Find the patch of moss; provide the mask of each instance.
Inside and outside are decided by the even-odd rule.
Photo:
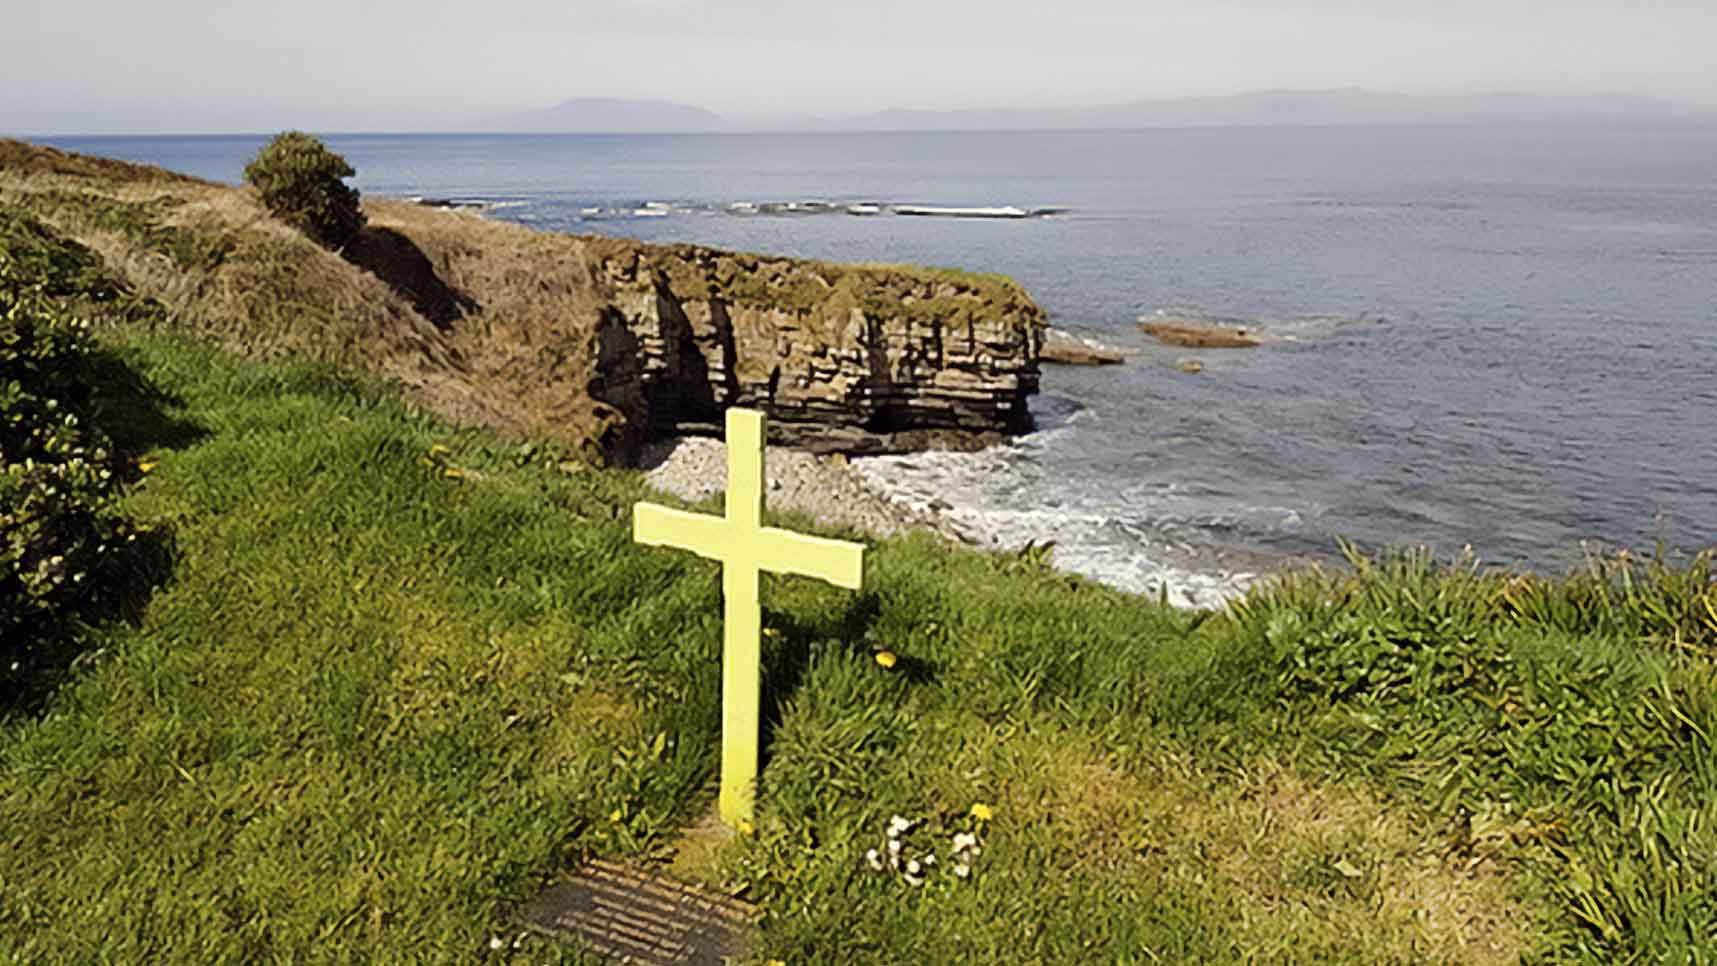
[[[712,298],[717,291],[712,285],[712,280],[699,264],[685,259],[669,258],[658,261],[657,266],[667,283],[671,292],[680,299],[705,300]]]

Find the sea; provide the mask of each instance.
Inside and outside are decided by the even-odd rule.
[[[1056,565],[1123,587],[1194,604],[1212,602],[1282,561],[1329,558],[1343,539],[1367,550],[1425,546],[1444,559],[1468,550],[1493,565],[1559,573],[1596,547],[1691,551],[1717,543],[1717,125],[1408,125],[1021,132],[656,135],[329,135],[365,194],[483,202],[490,216],[534,227],[845,261],[915,263],[1001,273],[1019,280],[1059,327],[1127,352],[1125,365],[1044,368],[1034,433],[978,454],[926,453],[854,461],[871,485],[902,503],[936,509],[973,542],[1007,548],[1053,542]],[[143,161],[233,184],[266,137],[38,137],[68,149]],[[1139,328],[1150,318],[1185,318],[1246,327],[1264,344],[1234,351],[1163,347]],[[894,210],[906,206],[1017,207],[1026,218],[909,217]]]

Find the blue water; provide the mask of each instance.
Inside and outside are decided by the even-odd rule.
[[[1426,543],[1447,554],[1470,544],[1487,560],[1559,569],[1576,559],[1582,539],[1647,547],[1657,536],[1686,549],[1717,541],[1717,127],[1473,127],[1445,126],[1145,130],[1138,132],[633,136],[332,136],[367,194],[478,198],[509,203],[492,214],[545,228],[842,260],[925,263],[999,272],[1018,278],[1059,325],[1142,353],[1124,367],[1046,370],[1037,410],[1045,430],[1008,449],[976,457],[914,458],[873,465],[906,493],[940,492],[978,530],[1060,540],[1068,559],[1093,572],[1149,569],[1152,532],[1199,532],[1223,543],[1299,553],[1327,551],[1339,534],[1369,545]],[[53,143],[234,182],[262,137],[60,139]],[[733,202],[808,201],[1066,207],[1064,215],[1011,221],[731,213]],[[1160,349],[1137,331],[1138,317],[1160,312],[1231,321],[1301,337],[1239,353]],[[664,218],[632,214],[650,201],[672,206]],[[1197,376],[1171,368],[1183,356],[1207,364]]]

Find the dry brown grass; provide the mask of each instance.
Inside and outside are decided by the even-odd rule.
[[[140,293],[163,303],[178,328],[215,336],[251,354],[268,356],[287,351],[305,352],[345,363],[368,363],[390,374],[418,362],[444,367],[452,358],[431,327],[383,283],[268,216],[251,192],[182,179],[110,182],[57,171],[37,171],[19,178],[11,168],[0,167],[0,201],[27,208],[58,231],[94,249]],[[212,256],[202,270],[189,270],[169,251],[151,244],[148,229],[180,229],[180,238],[207,248]]]
[[[48,175],[78,178],[131,181],[155,181],[185,184],[208,184],[197,179],[153,166],[67,152],[53,148],[0,137],[0,171],[21,176]]]
[[[510,434],[547,436],[594,460],[604,459],[620,417],[590,397],[596,303],[577,240],[408,204],[383,202],[368,205],[374,224],[398,229],[429,258],[449,287],[473,300],[469,312],[445,329],[423,317],[408,294],[270,217],[252,192],[181,177],[156,169],[0,140],[0,202],[24,208],[63,234],[95,250],[138,294],[160,302],[173,329],[205,335],[252,356],[303,353],[366,369],[402,383],[412,401],[461,423],[489,426]]]
[[[417,244],[443,282],[475,307],[450,327],[449,340],[465,362],[471,387],[494,387],[487,400],[506,414],[486,420],[521,432],[539,434],[574,444],[582,455],[593,460],[622,453],[637,437],[619,410],[592,397],[592,386],[598,382],[599,343],[597,336],[606,294],[594,274],[583,239],[488,220],[471,212],[443,211],[403,202],[374,199],[365,205],[372,226],[397,231]]]

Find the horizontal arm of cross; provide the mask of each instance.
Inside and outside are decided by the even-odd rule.
[[[723,559],[731,541],[730,529],[725,518],[673,509],[639,501],[634,508],[634,540],[639,543],[685,549],[711,559]]]
[[[848,589],[859,589],[862,582],[863,545],[805,535],[766,526],[760,532],[761,556],[759,566],[774,572],[800,575],[823,580]]]
[[[749,561],[749,565],[779,573],[796,574],[823,580],[848,589],[861,587],[864,545],[804,535],[770,526],[739,534],[727,519],[639,502],[634,507],[634,540],[640,543],[686,549],[707,558],[734,563]]]

